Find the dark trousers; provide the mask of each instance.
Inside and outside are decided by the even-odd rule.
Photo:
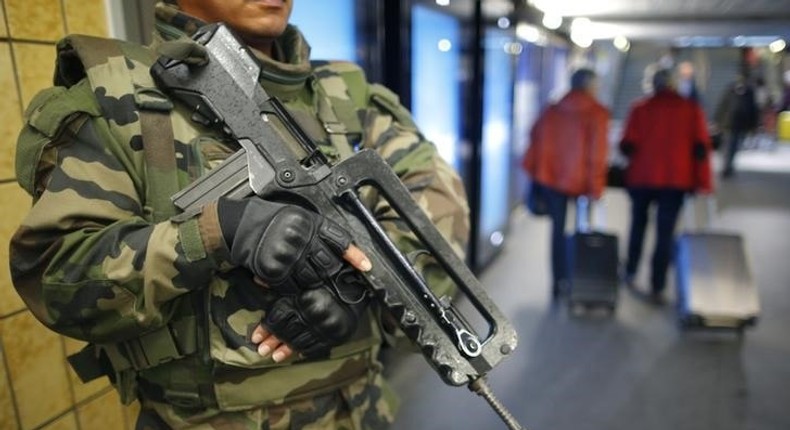
[[[567,241],[565,235],[565,225],[566,221],[568,196],[550,188],[546,188],[545,192],[549,214],[552,221],[551,244],[551,260],[553,280],[553,284],[556,289],[560,281],[567,281],[569,277],[568,268],[568,260]]]
[[[729,134],[728,143],[726,149],[724,168],[722,174],[725,176],[731,176],[734,172],[734,162],[735,156],[741,147],[748,133],[746,130],[732,130]]]
[[[673,235],[679,214],[683,204],[685,192],[680,190],[662,189],[635,188],[628,190],[632,203],[631,215],[632,219],[628,248],[628,257],[626,265],[626,276],[635,276],[641,257],[645,232],[648,221],[648,211],[652,203],[657,203],[656,229],[656,243],[652,258],[651,275],[651,286],[653,292],[660,293],[665,287],[667,272],[673,249]]]

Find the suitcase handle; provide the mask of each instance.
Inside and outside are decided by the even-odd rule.
[[[703,231],[711,229],[714,221],[713,217],[717,212],[717,205],[715,197],[709,194],[708,195],[696,196],[689,194],[686,198],[686,205],[684,217],[685,230],[690,231],[698,230]],[[704,200],[704,207],[705,211],[703,225],[701,226],[697,225],[697,201]]]
[[[602,229],[603,227],[605,215],[601,209],[605,206],[599,201],[599,204],[595,204],[589,197],[583,195],[576,198],[576,231],[582,233],[588,233],[596,229]],[[596,208],[600,210],[594,211],[593,208]]]

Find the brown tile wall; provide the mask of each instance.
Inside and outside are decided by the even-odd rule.
[[[22,114],[26,105],[39,90],[52,85],[56,41],[66,34],[75,33],[106,36],[108,32],[104,0],[0,0],[0,95],[0,183],[0,199],[3,215],[0,219],[0,429],[92,430],[97,429],[132,429],[137,407],[122,407],[116,394],[105,378],[84,385],[67,364],[65,357],[81,349],[85,343],[63,337],[47,329],[32,316],[12,287],[8,270],[8,241],[30,206],[30,197],[15,183],[14,160],[16,138],[22,125]]]

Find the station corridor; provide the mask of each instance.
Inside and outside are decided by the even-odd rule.
[[[602,313],[570,313],[564,300],[553,304],[549,294],[548,248],[549,222],[518,210],[502,255],[480,277],[519,332],[518,351],[490,373],[489,381],[495,393],[527,430],[790,430],[790,293],[790,146],[783,145],[772,151],[743,151],[737,163],[741,170],[735,178],[717,184],[718,209],[712,228],[743,233],[753,273],[759,289],[762,311],[758,324],[740,337],[733,332],[684,332],[678,327],[672,293],[665,307],[649,305],[624,287],[620,291],[618,308],[612,317]],[[504,425],[483,400],[465,388],[445,386],[419,356],[398,359],[393,381],[404,403],[395,430],[505,429]],[[603,199],[606,230],[618,233],[622,257],[627,238],[629,200],[623,190],[609,190]],[[642,286],[647,280],[647,264],[652,248],[648,237],[639,276]],[[671,282],[667,292],[675,292]]]

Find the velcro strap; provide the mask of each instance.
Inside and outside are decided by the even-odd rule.
[[[98,117],[101,113],[91,91],[79,87],[72,90],[68,90],[61,87],[54,87],[38,93],[25,112],[27,122],[37,130],[50,138],[59,133],[65,123],[76,114],[84,113]]]
[[[197,348],[197,323],[194,315],[170,323],[161,328],[145,334],[135,339],[113,344],[104,344],[100,345],[107,355],[115,373],[131,369],[139,371],[151,368],[173,360],[179,359],[196,352]]]

